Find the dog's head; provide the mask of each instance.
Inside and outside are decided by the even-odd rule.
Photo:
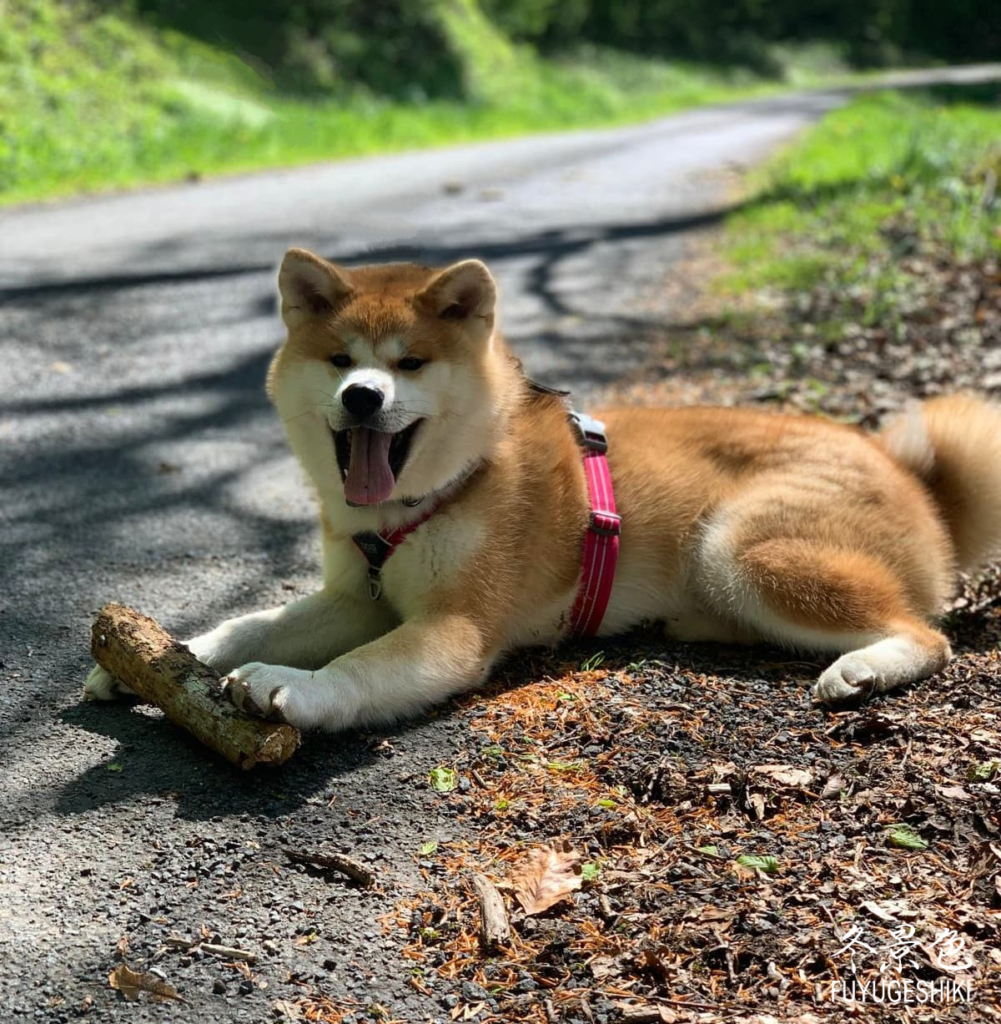
[[[470,259],[439,270],[403,263],[344,269],[302,249],[287,252],[278,275],[282,314],[289,336],[273,365],[269,387],[295,447],[314,479],[328,470],[342,482],[346,501],[353,505],[371,505],[390,500],[422,496],[447,484],[482,454],[495,414],[496,368],[501,357],[494,336],[496,286],[484,263]]]

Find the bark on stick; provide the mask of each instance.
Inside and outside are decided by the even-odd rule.
[[[111,674],[125,682],[142,699],[161,708],[168,718],[235,765],[248,769],[259,763],[282,764],[293,754],[300,742],[299,731],[286,724],[271,723],[248,715],[235,707],[222,692],[219,674],[195,658],[186,647],[167,633],[158,623],[130,608],[110,603],[100,611],[93,627],[91,650],[94,659]]]

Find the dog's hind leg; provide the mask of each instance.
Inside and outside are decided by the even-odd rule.
[[[701,555],[699,574],[703,600],[709,600],[722,614],[767,640],[799,649],[825,651],[842,654],[822,675],[812,691],[817,700],[830,703],[858,699],[928,677],[944,668],[952,655],[947,640],[912,610],[899,577],[878,558],[861,551],[827,546],[818,541],[799,538],[758,540],[742,546],[733,543],[730,531],[720,530],[708,533]]]

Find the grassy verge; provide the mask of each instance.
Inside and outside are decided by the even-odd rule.
[[[672,328],[651,351],[649,367],[614,398],[655,403],[767,402],[874,424],[911,398],[967,388],[1001,393],[1001,195],[1001,108],[996,88],[864,96],[829,116],[759,174],[752,191],[729,218],[720,256],[708,258],[695,277],[716,279],[716,288],[700,299],[690,319]]]
[[[511,44],[469,4],[452,5],[445,24],[455,50],[463,54],[468,101],[386,101],[346,86],[334,97],[311,101],[279,94],[236,57],[179,34],[145,26],[114,12],[94,12],[80,0],[58,4],[48,0],[0,0],[0,204],[223,173],[300,164],[341,157],[578,126],[611,125],[640,120],[686,107],[776,88],[775,84],[738,69],[719,70],[592,50],[558,60],[541,60],[531,49]],[[804,51],[782,54],[791,81],[801,81],[816,71],[829,71],[830,54]]]
[[[761,288],[802,294],[821,287],[841,295],[830,311],[835,322],[851,318],[867,328],[879,325],[893,330],[913,307],[924,265],[919,258],[933,256],[966,263],[1001,253],[1001,206],[996,193],[1001,160],[1001,88],[992,86],[973,90],[939,89],[917,94],[884,93],[863,97],[833,114],[778,159],[760,176],[758,193],[730,220],[730,259],[736,269],[722,281],[724,291],[734,295]]]

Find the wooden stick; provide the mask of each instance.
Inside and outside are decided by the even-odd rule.
[[[205,952],[212,955],[227,959],[236,960],[242,960],[248,963],[252,964],[256,963],[257,957],[257,953],[239,948],[201,942],[196,947]]]
[[[511,932],[508,917],[502,896],[493,884],[481,873],[473,873],[472,882],[480,902],[481,929],[480,934],[481,945],[485,951],[489,952],[499,946],[508,946],[511,940]]]
[[[324,854],[283,848],[283,852],[291,861],[325,869],[339,871],[364,887],[371,887],[376,879],[376,874],[373,870],[362,863],[348,856],[340,854]]]
[[[161,708],[168,718],[235,765],[247,770],[259,763],[282,764],[293,754],[300,742],[299,731],[288,725],[268,722],[251,716],[237,709],[223,693],[218,674],[195,658],[185,646],[171,636],[155,621],[125,606],[110,603],[100,611],[93,627],[91,652],[98,664],[132,688],[140,698]]]

